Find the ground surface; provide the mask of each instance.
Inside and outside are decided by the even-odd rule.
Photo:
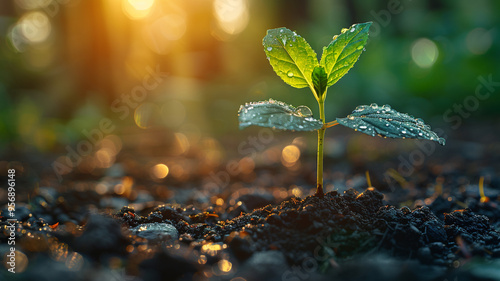
[[[500,178],[498,174],[499,143],[494,135],[485,134],[482,143],[465,140],[451,142],[444,152],[437,149],[407,175],[399,167],[401,159],[385,155],[379,151],[403,150],[402,157],[410,160],[416,148],[425,155],[425,148],[384,146],[373,141],[368,149],[351,148],[341,139],[336,143],[348,152],[337,159],[334,150],[327,155],[325,163],[326,193],[322,199],[310,195],[314,192],[314,157],[304,150],[299,173],[294,168],[256,158],[248,171],[231,176],[227,184],[217,189],[201,175],[152,181],[141,175],[141,159],[132,160],[125,155],[136,155],[124,146],[117,165],[100,173],[71,173],[63,185],[48,184],[26,192],[18,192],[15,215],[19,223],[15,228],[17,273],[12,275],[2,268],[1,275],[9,280],[276,280],[500,280]],[[8,211],[4,208],[1,215],[0,252],[3,256],[9,253]],[[44,161],[33,161],[22,167],[26,174],[42,165]],[[368,187],[365,175],[367,169],[372,175],[373,187]],[[479,180],[482,176],[486,199],[480,197]],[[28,178],[18,180],[18,186],[31,184]],[[184,163],[186,168],[196,162],[196,156],[189,156],[193,162]],[[273,144],[281,150],[285,146],[278,142]],[[302,139],[293,141],[300,148]],[[272,155],[272,149],[260,153]],[[145,159],[154,159],[154,155],[145,155]],[[18,165],[3,161],[2,165]],[[349,144],[358,141],[351,138]]]

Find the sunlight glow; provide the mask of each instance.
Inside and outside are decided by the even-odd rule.
[[[215,0],[213,6],[214,10],[214,14],[217,20],[218,26],[222,31],[228,35],[234,35],[238,34],[244,30],[248,24],[249,20],[248,4],[246,0]]]
[[[181,14],[167,14],[157,19],[151,24],[145,27],[143,34],[144,39],[149,48],[153,51],[159,54],[165,54],[169,52],[172,47],[173,42],[180,39],[185,34],[187,26],[185,15]]]
[[[131,19],[136,20],[144,18],[149,15],[151,11],[155,1],[153,0],[123,0],[122,5],[123,10],[126,15]]]
[[[133,8],[137,10],[142,11],[150,9],[154,3],[154,0],[128,0],[128,1]]]

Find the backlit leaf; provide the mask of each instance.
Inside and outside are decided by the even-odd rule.
[[[389,105],[379,106],[376,103],[369,106],[365,105],[359,106],[349,115],[345,118],[337,118],[337,122],[342,125],[363,133],[373,136],[377,135],[382,137],[397,138],[425,139],[435,141],[442,145],[445,145],[445,139],[438,136],[435,132],[431,131],[430,126],[425,124],[422,119],[416,118],[405,113],[400,113],[393,109]]]
[[[268,30],[266,35],[263,40],[264,49],[271,65],[276,73],[288,84],[296,88],[313,87],[311,75],[313,71],[314,67],[318,65],[317,55],[304,38],[292,31],[286,28],[277,28]]]
[[[320,129],[324,124],[319,120],[312,118],[312,111],[306,106],[298,106],[297,108],[282,102],[271,99],[267,101],[253,102],[241,106],[238,113],[239,123],[240,130],[252,125],[264,127],[269,127],[283,130],[306,131],[312,131]]]
[[[372,22],[366,22],[368,23],[355,24],[348,28],[342,29],[341,34],[333,36],[333,40],[328,46],[323,48],[323,53],[321,58],[320,65],[324,67],[328,77],[328,86],[332,86],[334,84],[350,70],[358,59],[364,48],[368,39],[368,32]]]

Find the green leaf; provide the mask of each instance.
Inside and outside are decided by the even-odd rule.
[[[323,53],[321,58],[320,65],[324,67],[328,77],[328,86],[332,86],[334,84],[350,70],[358,59],[363,50],[368,38],[368,32],[372,22],[365,23],[352,25],[349,29],[342,29],[341,34],[333,36],[333,40],[328,46],[323,48]]]
[[[311,75],[313,71],[314,67],[318,65],[317,55],[304,38],[286,28],[269,29],[263,40],[264,50],[274,70],[282,79],[286,83],[296,88],[313,87]]]
[[[312,75],[312,81],[316,92],[319,97],[324,96],[322,95],[326,92],[328,79],[324,68],[320,66],[318,66],[314,68]]]
[[[430,126],[425,124],[422,119],[416,118],[405,113],[400,113],[393,109],[389,105],[379,106],[376,103],[369,106],[365,105],[359,106],[348,116],[345,118],[337,118],[337,122],[342,125],[363,133],[373,136],[377,135],[381,137],[398,138],[424,139],[436,141],[441,145],[445,145],[445,139],[438,136],[435,132],[431,131]]]
[[[312,111],[306,106],[298,106],[297,108],[282,102],[271,99],[267,101],[253,102],[241,106],[238,113],[239,123],[240,130],[252,125],[264,127],[269,127],[283,130],[306,131],[313,131],[322,128],[323,124],[320,120],[312,118]]]

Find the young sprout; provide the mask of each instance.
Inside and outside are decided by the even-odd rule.
[[[368,187],[372,187],[371,181],[368,169],[365,173],[368,186]]]
[[[319,62],[315,52],[303,37],[284,27],[269,30],[263,40],[264,50],[271,65],[278,76],[286,83],[295,88],[301,88],[308,87],[317,101],[319,108],[319,119],[313,118],[311,110],[305,106],[295,107],[282,102],[272,100],[248,103],[241,106],[238,113],[240,129],[253,125],[284,130],[301,131],[318,131],[317,162],[317,183],[316,196],[323,197],[323,152],[324,138],[326,129],[340,124],[366,134],[379,137],[422,139],[432,140],[444,145],[445,140],[432,131],[422,120],[394,110],[388,105],[379,106],[375,104],[358,106],[349,116],[329,122],[325,121],[325,102],[328,87],[333,85],[351,69],[365,48],[368,38],[368,32],[372,22],[355,24],[348,28],[343,28],[340,35],[335,35],[329,45],[323,48],[323,52]]]
[[[485,203],[489,202],[489,197],[485,196],[484,189],[484,178],[482,175],[479,180],[479,185],[480,201],[481,203]]]

